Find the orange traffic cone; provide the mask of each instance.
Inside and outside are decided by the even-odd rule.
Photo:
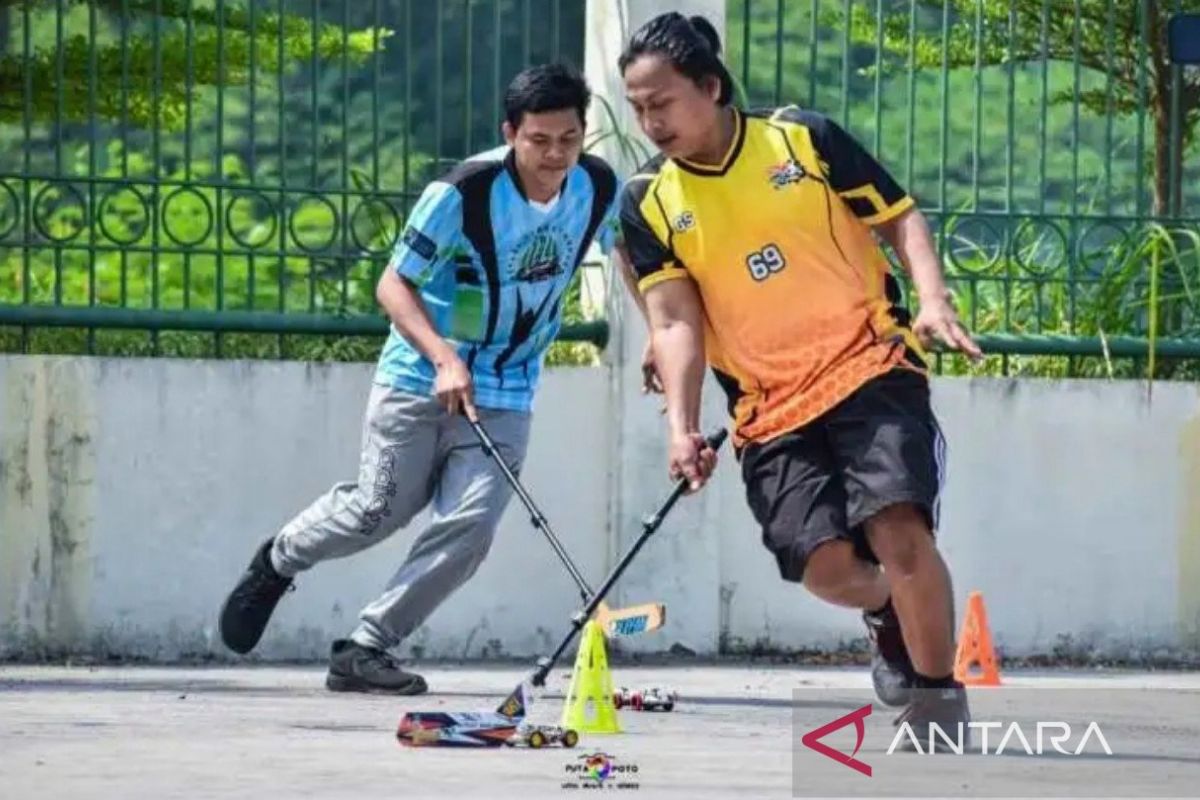
[[[967,609],[960,631],[953,676],[964,685],[983,686],[999,686],[1001,681],[981,591],[972,591],[968,597]]]

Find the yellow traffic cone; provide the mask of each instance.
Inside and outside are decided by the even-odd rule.
[[[613,698],[612,677],[608,667],[603,629],[596,621],[592,620],[585,624],[562,716],[562,726],[583,733],[621,733]]]

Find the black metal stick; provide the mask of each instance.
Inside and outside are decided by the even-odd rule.
[[[491,437],[478,421],[468,420],[480,440],[485,453],[492,457],[515,492],[530,512],[532,524],[544,534],[579,588],[583,601],[588,602],[595,594],[566,552],[560,541],[551,529],[547,519],[541,512],[503,458]]]

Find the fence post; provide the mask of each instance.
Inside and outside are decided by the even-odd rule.
[[[674,10],[688,15],[701,14],[711,21],[723,39],[725,30],[725,0],[588,0],[585,27],[585,72],[594,96],[588,119],[588,136],[614,131],[629,140],[633,149],[651,156],[655,152],[651,143],[641,134],[625,99],[622,80],[617,65],[618,58],[630,36],[640,25],[661,13]],[[617,276],[609,276],[605,300],[612,325],[612,338],[606,358],[633,369],[632,377],[640,379],[640,355],[645,343],[645,329],[636,306],[628,296]],[[599,143],[590,151],[608,160],[623,180],[629,177],[640,164],[640,159],[628,157],[629,148],[623,148],[614,135]]]
[[[662,401],[640,395],[641,361],[648,334],[639,310],[613,269],[605,270],[607,316],[612,336],[604,357],[610,369],[609,422],[611,432],[609,454],[609,533],[606,559],[610,568],[637,527],[637,517],[652,506],[665,483],[665,429],[658,413]],[[595,97],[589,115],[589,133],[616,130],[651,157],[657,151],[641,134],[626,101],[617,60],[633,31],[654,16],[669,11],[706,16],[725,42],[725,0],[588,0],[585,28],[585,73]],[[716,651],[719,576],[713,563],[714,575],[693,576],[679,592],[664,600],[678,608],[692,608],[696,612],[676,617],[671,636],[697,650]],[[635,172],[642,158],[631,158],[615,137],[608,137],[591,151],[610,162],[623,181]],[[636,567],[616,590],[624,596],[641,596],[647,589],[638,585],[640,572]],[[717,532],[709,529],[687,533],[706,542],[692,542],[695,547],[715,546]],[[662,485],[638,486],[637,479],[647,474],[664,476]],[[649,472],[637,468],[638,461],[651,461]]]

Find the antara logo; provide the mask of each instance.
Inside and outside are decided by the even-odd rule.
[[[1072,726],[1064,721],[1037,721],[1032,732],[1028,732],[1016,721],[1006,724],[999,721],[972,721],[966,724],[960,723],[948,730],[933,722],[920,736],[907,720],[899,726],[886,752],[890,757],[906,739],[914,754],[930,755],[940,750],[941,754],[1003,755],[1006,750],[1019,751],[1031,756],[1053,753],[1069,756],[1081,756],[1090,745],[1097,746],[1108,756],[1113,756],[1113,751],[1098,723],[1092,721],[1086,727],[1076,743],[1072,745]],[[864,721],[872,712],[872,705],[866,705],[805,734],[801,741],[807,747],[868,777],[873,775],[872,766],[856,757],[864,743],[866,734]],[[847,754],[819,741],[828,735],[849,725],[854,725],[856,741],[853,751]],[[971,731],[979,732],[979,751],[967,745]],[[989,748],[989,730],[995,733],[992,742],[998,742],[993,749]]]
[[[872,776],[871,766],[855,758],[865,739],[865,726],[863,720],[872,713],[872,705],[867,705],[808,733],[802,737],[802,744],[867,776]],[[850,724],[854,724],[857,738],[854,750],[849,756],[818,741],[825,736]]]
[[[1036,721],[1036,746],[1031,746],[1030,739],[1018,723],[1014,721],[1008,725],[994,750],[988,750],[988,730],[993,729],[998,731],[1005,728],[1004,723],[996,721],[980,722],[973,721],[965,724],[960,722],[949,731],[935,723],[928,725],[926,747],[908,722],[903,723],[893,739],[887,752],[890,756],[904,738],[908,738],[915,752],[928,755],[934,752],[936,747],[944,745],[948,751],[962,756],[967,748],[964,740],[970,730],[980,731],[980,755],[1002,755],[1006,748],[1023,751],[1028,755],[1042,755],[1050,751],[1046,746],[1047,741],[1053,747],[1053,751],[1063,755],[1078,756],[1082,754],[1092,737],[1096,738],[1104,753],[1112,757],[1113,752],[1097,723],[1093,721],[1086,728],[1074,750],[1064,749],[1061,744],[1070,743],[1072,732],[1070,724],[1062,721]],[[1014,738],[1019,741],[1019,747],[1010,741]]]

